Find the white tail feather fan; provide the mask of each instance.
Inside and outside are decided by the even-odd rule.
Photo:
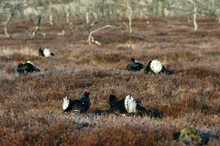
[[[25,61],[28,63],[32,64],[34,67],[34,63],[30,61]]]
[[[155,73],[159,73],[162,69],[162,63],[161,62],[157,60],[153,60],[150,65],[151,70]]]
[[[63,110],[66,110],[68,107],[70,102],[71,101],[67,99],[67,96],[63,98],[63,103],[62,107],[63,105]]]
[[[47,48],[46,47],[43,51],[43,53],[45,57],[49,57],[51,54],[50,50]]]
[[[132,96],[128,95],[125,97],[124,103],[125,101],[125,107],[128,113],[134,113],[136,110],[137,103],[136,102]]]

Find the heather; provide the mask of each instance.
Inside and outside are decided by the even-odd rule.
[[[127,145],[185,145],[184,140],[175,140],[174,133],[185,127],[195,128],[198,132],[197,137],[189,144],[194,145],[200,145],[205,139],[209,139],[206,145],[218,145],[220,141],[219,137],[220,133],[220,88],[219,63],[220,59],[219,42],[219,24],[216,19],[209,17],[202,17],[198,18],[199,30],[195,32],[192,25],[184,18],[167,18],[151,17],[147,19],[133,19],[132,24],[133,32],[129,33],[128,29],[121,24],[125,20],[110,22],[117,28],[109,28],[96,32],[93,36],[101,45],[87,43],[88,33],[85,29],[67,29],[64,35],[56,35],[63,30],[60,26],[56,25],[51,26],[43,21],[40,28],[46,35],[45,39],[39,34],[33,39],[24,31],[30,22],[23,23],[19,20],[13,19],[10,26],[12,38],[6,38],[0,29],[0,86],[0,145]],[[101,112],[109,109],[108,94],[113,94],[120,98],[124,98],[128,94],[132,95],[143,107],[157,115],[131,116],[119,116],[109,113]],[[167,69],[171,69],[174,73],[170,75],[163,74],[157,75],[145,74],[142,69],[139,73],[125,70],[132,54],[145,65],[152,59],[159,59]],[[62,113],[62,103],[65,96],[74,99],[79,99],[82,93],[89,88],[91,92],[91,108],[84,114]],[[33,62],[42,72],[23,75],[19,75],[16,71],[17,63],[28,60]],[[37,55],[40,47],[49,49],[56,55],[48,58]],[[73,22],[73,28],[81,28],[82,21]],[[102,27],[105,23],[97,23],[93,29]],[[17,23],[16,28],[12,24]]]

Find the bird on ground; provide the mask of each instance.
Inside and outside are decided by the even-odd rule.
[[[40,47],[39,52],[39,56],[47,57],[54,56],[54,52],[53,54],[48,48],[42,49]]]
[[[66,97],[63,98],[63,105],[62,105],[64,113],[65,112],[79,113],[83,113],[87,112],[87,111],[90,107],[90,100],[89,95],[92,93],[88,90],[86,90],[83,94],[80,100],[75,100],[69,99]]]
[[[109,95],[109,100],[110,110],[111,112],[117,114],[115,115],[126,114],[132,114],[136,112],[137,104],[133,97],[129,95],[128,95],[124,98],[120,100],[114,95]]]
[[[148,74],[150,72],[154,73],[155,74],[165,73],[166,74],[172,74],[172,71],[165,68],[163,64],[158,60],[152,60],[151,62],[150,60],[146,67],[144,71],[144,72]]]
[[[144,116],[152,114],[150,113],[151,112],[145,109],[145,108],[140,105],[140,101],[135,101],[133,97],[129,95],[128,95],[124,98],[120,100],[114,95],[111,95],[110,93],[109,97],[110,113],[113,113],[117,115],[126,115],[128,116],[135,115],[143,117]]]
[[[139,61],[134,59],[136,58],[133,56],[131,56],[131,58],[130,62],[127,66],[126,70],[133,71],[140,71],[143,67],[144,69],[144,65]]]
[[[24,63],[18,62],[17,71],[19,74],[26,74],[34,72],[40,72],[40,69],[36,68],[34,64],[30,61],[27,61],[27,62],[23,64]]]

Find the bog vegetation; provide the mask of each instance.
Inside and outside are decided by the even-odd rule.
[[[219,70],[220,52],[218,48],[220,44],[219,39],[220,32],[218,20],[214,17],[202,17],[198,18],[199,29],[195,32],[193,27],[185,17],[174,18],[151,17],[147,19],[132,19],[132,33],[130,33],[128,25],[121,25],[128,22],[128,18],[106,23],[100,21],[93,26],[92,31],[110,23],[114,26],[96,32],[92,35],[98,43],[91,44],[87,43],[89,32],[84,26],[84,21],[78,20],[71,24],[74,29],[69,29],[62,35],[58,35],[63,29],[58,25],[51,26],[47,21],[40,25],[42,31],[47,35],[44,39],[41,34],[31,38],[24,30],[31,26],[30,20],[24,23],[18,19],[12,19],[9,25],[11,38],[6,38],[3,30],[0,30],[0,86],[0,145],[128,145],[182,145],[186,144],[197,145],[201,144],[218,145],[220,141],[220,81]],[[129,94],[142,105],[146,110],[150,111],[148,115],[123,116],[102,112],[109,109],[108,98],[110,93],[122,99]],[[171,75],[164,74],[156,75],[151,73],[147,74],[142,70],[138,72],[127,71],[125,69],[132,55],[145,65],[152,59],[159,59],[165,67],[174,71]],[[80,99],[83,92],[87,89],[91,91],[91,105],[89,110],[83,114],[64,113],[61,108],[64,96],[74,99]],[[42,72],[23,75],[19,75],[16,71],[17,63],[29,60],[33,62]],[[38,48],[48,48],[56,55],[46,58],[38,55]]]

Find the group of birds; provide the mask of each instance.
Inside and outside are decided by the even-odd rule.
[[[172,74],[172,71],[165,68],[163,64],[158,60],[151,60],[147,65],[144,71],[144,72],[148,74],[150,72],[154,73],[155,74],[165,73],[166,74]],[[34,64],[30,61],[28,61],[25,63],[18,62],[17,71],[20,74],[26,74],[34,72],[40,72],[40,69],[36,68]],[[131,58],[130,62],[127,66],[126,70],[133,71],[139,71],[144,68],[144,66],[140,61],[136,60],[134,56],[131,56]],[[46,47],[43,51],[40,47],[39,52],[39,56],[47,57],[54,56],[54,53],[50,52],[51,51],[47,48]]]
[[[40,69],[36,68],[34,64],[34,63],[31,62],[31,61],[27,61],[24,63],[18,62],[17,71],[20,75],[22,74],[26,74],[36,72],[40,72]],[[42,49],[40,47],[39,52],[39,56],[47,57],[54,56],[54,52],[53,54],[48,48]]]
[[[141,113],[142,116],[144,113],[147,114],[147,110],[134,100],[134,98],[130,95],[128,95],[124,98],[120,100],[114,95],[109,94],[109,103],[110,109],[109,111],[117,115],[133,115],[136,113]],[[63,110],[64,112],[81,113],[85,113],[90,107],[90,101],[89,94],[92,93],[88,90],[86,90],[83,94],[80,100],[74,99],[76,100],[69,99],[66,97],[63,98]],[[166,74],[170,74],[173,72],[170,70],[166,69],[162,63],[160,61],[156,60],[151,60],[147,65],[144,71],[144,72],[148,74],[150,72],[154,73],[155,74],[165,73]],[[127,66],[126,70],[133,71],[139,71],[144,68],[144,65],[139,61],[137,59],[136,61],[134,56],[131,56],[131,58],[130,62]]]
[[[109,102],[110,108],[109,112],[113,113],[117,115],[133,115],[138,112],[146,112],[145,108],[140,106],[140,104],[136,102],[132,96],[130,95],[128,95],[124,98],[119,100],[115,95],[111,95],[110,93],[109,98]],[[73,100],[66,97],[63,98],[63,105],[62,103],[63,110],[64,112],[79,113],[85,113],[89,109],[91,104],[90,101],[90,97],[88,96],[92,93],[88,90],[86,90],[82,95],[81,99],[78,100],[78,99]]]
[[[163,64],[158,60],[152,60],[150,61],[149,61],[144,71],[144,72],[148,74],[150,72],[154,73],[155,74],[165,73],[166,74],[172,74],[172,71],[165,68]],[[144,66],[140,61],[136,60],[134,56],[131,56],[131,58],[130,62],[127,66],[126,70],[133,71],[139,71],[144,68]]]
[[[110,110],[108,110],[112,113],[114,113],[117,115],[125,114],[126,115],[132,115],[138,112],[138,113],[142,113],[147,112],[145,108],[140,106],[140,104],[136,102],[132,96],[128,95],[124,98],[120,100],[114,95],[109,95],[109,102]],[[63,98],[63,103],[62,107],[64,112],[83,113],[87,112],[87,111],[90,107],[91,104],[89,96],[92,93],[88,90],[86,90],[83,94],[80,100],[77,99],[73,100],[66,97]],[[160,61],[156,60],[151,60],[147,65],[144,71],[144,72],[148,74],[150,72],[157,74],[163,73],[167,74],[171,74],[172,72],[164,67]],[[30,61],[28,61],[24,63],[18,62],[17,71],[20,74],[26,74],[34,72],[40,72],[40,69],[36,68],[34,64]],[[130,62],[127,66],[126,70],[133,71],[139,71],[144,68],[144,66],[140,61],[136,60],[134,56],[131,56],[131,58]],[[54,54],[50,52],[49,48],[41,49],[40,47],[39,52],[39,56],[47,57],[54,56]]]

